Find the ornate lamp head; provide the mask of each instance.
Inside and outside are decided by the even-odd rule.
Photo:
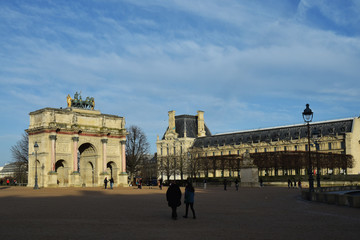
[[[307,123],[311,122],[313,118],[313,113],[311,109],[309,108],[309,104],[306,104],[306,108],[303,112],[302,114],[303,116],[304,121]]]

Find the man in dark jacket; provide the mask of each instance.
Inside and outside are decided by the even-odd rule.
[[[175,221],[177,218],[177,206],[178,208],[181,204],[181,196],[182,194],[180,189],[178,185],[174,182],[169,186],[169,187],[166,193],[166,197],[168,202],[168,206],[172,208],[172,217]]]

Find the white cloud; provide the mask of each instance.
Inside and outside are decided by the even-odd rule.
[[[358,81],[359,72],[360,40],[356,35],[343,35],[330,28],[323,29],[309,24],[307,15],[310,8],[317,7],[327,16],[339,25],[351,25],[359,17],[352,17],[345,22],[342,14],[348,10],[324,6],[321,2],[315,7],[313,1],[301,1],[298,7],[293,2],[231,1],[160,1],[98,2],[97,9],[92,8],[92,2],[86,2],[87,8],[82,8],[83,2],[73,3],[65,6],[55,2],[45,6],[29,3],[21,8],[14,8],[9,4],[0,9],[2,22],[0,28],[7,34],[0,36],[0,80],[2,96],[0,102],[4,106],[11,105],[17,108],[12,118],[17,118],[39,108],[66,106],[65,96],[81,90],[85,96],[94,96],[97,108],[105,113],[125,116],[128,124],[141,125],[152,142],[158,133],[161,137],[167,125],[167,111],[173,109],[178,113],[193,114],[200,109],[205,111],[206,121],[212,132],[246,129],[297,122],[297,107],[311,100],[324,109],[345,105],[341,113],[354,112],[358,106],[360,85]],[[12,107],[2,107],[9,116]],[[330,116],[336,116],[330,111],[324,113]],[[29,123],[27,117],[21,128]],[[126,7],[133,9],[128,13]]]

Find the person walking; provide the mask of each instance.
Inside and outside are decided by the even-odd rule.
[[[235,181],[236,191],[238,191],[239,187],[239,181],[237,177]]]
[[[110,183],[110,189],[113,189],[114,179],[111,177],[109,181]]]
[[[190,205],[190,207],[193,215],[193,219],[196,219],[195,211],[193,206],[194,204],[194,198],[195,192],[194,188],[191,183],[187,183],[186,185],[185,192],[184,202],[186,205],[186,212],[184,216],[182,217],[187,218],[188,216],[188,211]]]
[[[106,176],[104,180],[105,189],[107,189],[107,185],[108,181]]]
[[[208,188],[207,187],[207,180],[205,178],[203,184],[204,182],[204,189]]]
[[[142,189],[142,179],[140,178],[138,182],[138,189]]]
[[[161,191],[162,189],[163,183],[163,179],[161,177],[159,181],[159,187]]]
[[[168,206],[171,207],[172,211],[172,219],[176,220],[177,218],[177,206],[178,208],[181,204],[181,196],[182,194],[180,189],[176,182],[174,182],[176,181],[172,182],[168,189],[166,193],[166,198],[168,202]]]
[[[224,186],[224,189],[226,192],[227,188],[227,181],[225,177],[223,182]]]

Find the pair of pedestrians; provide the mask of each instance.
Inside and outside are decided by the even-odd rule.
[[[105,189],[107,189],[107,183],[110,182],[110,189],[113,189],[113,186],[114,182],[113,177],[112,179],[111,177],[109,181],[107,178],[106,176],[104,180]]]
[[[166,197],[168,202],[168,206],[172,208],[172,219],[176,220],[177,218],[177,209],[181,204],[181,191],[178,185],[174,182],[173,181],[169,187],[166,193]],[[185,213],[184,218],[188,218],[188,212],[190,206],[193,216],[194,220],[196,217],[194,207],[194,196],[195,192],[194,188],[191,183],[187,183],[185,189],[185,193],[184,202],[186,205],[186,209]]]

